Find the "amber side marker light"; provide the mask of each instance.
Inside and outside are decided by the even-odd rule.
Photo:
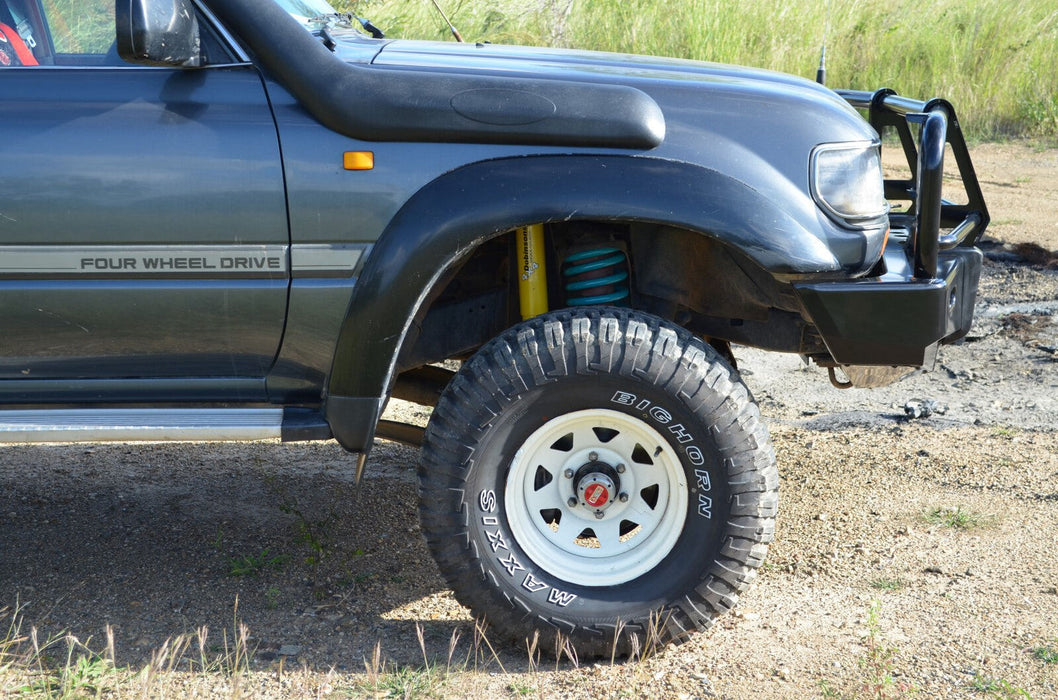
[[[373,169],[374,165],[374,153],[369,151],[357,151],[355,152],[345,152],[343,155],[343,165],[346,170],[353,170],[360,171]]]

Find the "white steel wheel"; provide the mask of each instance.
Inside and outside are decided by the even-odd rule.
[[[687,512],[687,481],[677,453],[658,431],[632,415],[606,409],[589,409],[558,416],[537,429],[514,456],[505,491],[507,521],[519,545],[540,568],[567,582],[588,586],[612,586],[631,581],[648,572],[668,555],[682,532]]]
[[[652,639],[681,642],[732,607],[753,579],[774,532],[778,477],[767,434],[745,385],[716,352],[683,329],[639,311],[590,307],[553,312],[528,320],[489,342],[466,362],[443,393],[427,427],[422,454],[420,504],[423,532],[439,568],[462,603],[519,647],[539,634],[539,649],[559,649],[572,643],[582,658],[638,653]]]

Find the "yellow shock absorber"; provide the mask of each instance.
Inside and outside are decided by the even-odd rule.
[[[519,285],[520,312],[523,320],[527,320],[548,311],[547,281],[544,240],[544,228],[542,224],[536,224],[516,230]]]

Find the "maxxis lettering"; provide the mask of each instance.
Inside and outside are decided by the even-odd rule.
[[[623,406],[634,408],[670,434],[695,470],[695,489],[698,497],[697,512],[700,517],[711,519],[713,502],[709,494],[712,490],[710,474],[705,468],[705,453],[696,443],[696,439],[682,423],[674,423],[674,418],[671,412],[647,399],[640,399],[637,395],[623,391],[616,391],[610,402]]]
[[[549,603],[565,608],[576,599],[577,595],[552,587],[529,572],[509,547],[503,533],[498,529],[490,531],[484,528],[491,527],[498,527],[498,517],[490,514],[495,512],[497,504],[496,493],[492,490],[482,490],[479,495],[478,502],[479,510],[487,514],[480,518],[488,544],[497,562],[511,578],[518,582],[521,587],[530,593],[540,593],[548,590],[547,599]]]

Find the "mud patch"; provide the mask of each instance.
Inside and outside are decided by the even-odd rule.
[[[1051,251],[1035,243],[1020,243],[1012,246],[1013,252],[1029,264],[1047,269],[1058,269],[1058,251]]]
[[[1002,327],[1001,332],[1009,338],[1028,344],[1035,343],[1044,332],[1051,326],[1052,322],[1049,316],[1034,315],[1019,313],[1011,313],[1002,319]]]

